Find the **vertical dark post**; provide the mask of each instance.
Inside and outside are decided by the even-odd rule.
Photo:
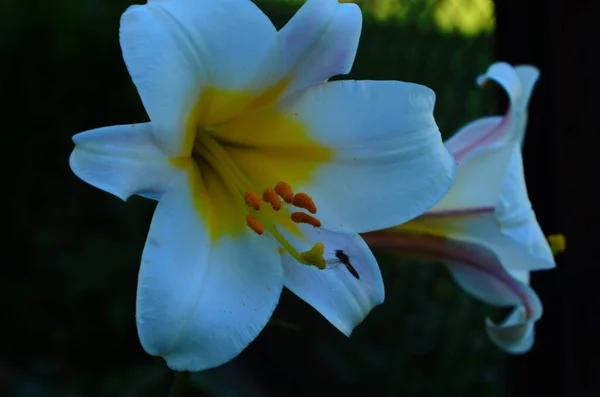
[[[525,172],[531,200],[543,229],[548,233],[563,232],[567,237],[567,252],[558,257],[558,269],[533,275],[532,282],[545,306],[545,313],[537,328],[537,343],[529,354],[511,359],[509,366],[510,396],[552,396],[577,397],[600,396],[600,244],[600,30],[597,26],[597,19],[600,14],[600,0],[558,0],[536,1],[496,0],[497,31],[496,36],[496,58],[514,64],[527,63],[535,65],[541,70],[541,78],[532,98],[527,136],[524,149]]]

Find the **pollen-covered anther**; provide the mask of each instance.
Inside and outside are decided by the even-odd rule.
[[[321,221],[318,219],[312,216],[302,212],[293,212],[291,215],[292,222],[293,221],[297,223],[304,223],[309,224],[315,227],[321,227]]]
[[[282,206],[281,200],[280,199],[276,192],[272,189],[270,188],[266,188],[262,195],[263,200],[271,205],[272,208],[276,211],[280,210]]]
[[[301,259],[310,264],[313,265],[322,270],[326,268],[326,261],[324,257],[324,244],[321,242],[317,242],[310,250],[302,252],[300,254]]]
[[[293,196],[292,203],[295,206],[299,208],[305,209],[314,215],[317,211],[317,208],[312,198],[308,194],[304,193],[298,193]]]
[[[255,232],[259,235],[262,235],[264,232],[264,228],[262,224],[259,219],[252,215],[248,214],[246,217],[246,222],[248,226],[249,227]]]
[[[257,211],[260,210],[261,202],[261,198],[255,193],[251,191],[247,191],[244,195],[244,199],[246,204],[251,208]]]
[[[290,185],[285,182],[281,181],[276,184],[274,191],[287,203],[292,203],[292,202],[294,195],[293,191]]]

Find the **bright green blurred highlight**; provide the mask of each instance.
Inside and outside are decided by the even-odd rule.
[[[489,32],[493,30],[495,24],[493,0],[443,0],[434,10],[434,15],[436,23],[440,30],[447,32],[454,30],[468,36],[475,35],[484,32]]]
[[[421,14],[419,18],[432,18],[438,30],[449,33],[456,32],[466,36],[472,36],[486,32],[491,32],[495,25],[493,0],[353,0],[338,0],[342,2],[351,2],[359,4],[365,12],[373,14],[379,20],[393,19],[403,21],[413,18],[413,9],[429,11]],[[287,0],[294,3],[303,3],[303,0]]]

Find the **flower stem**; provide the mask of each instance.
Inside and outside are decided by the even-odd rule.
[[[190,373],[186,371],[185,372],[175,371],[175,372],[171,386],[168,393],[168,397],[179,397],[183,396],[183,394],[187,386],[189,378]]]

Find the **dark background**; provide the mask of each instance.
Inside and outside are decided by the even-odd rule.
[[[546,233],[566,232],[569,246],[558,270],[534,276],[534,287],[539,291],[547,312],[538,327],[538,342],[530,355],[508,359],[484,334],[484,317],[496,312],[459,291],[442,266],[407,263],[378,252],[386,287],[386,302],[374,310],[349,340],[290,292],[285,292],[272,322],[240,356],[222,367],[192,375],[187,392],[188,396],[370,395],[387,396],[517,396],[532,395],[590,396],[600,374],[596,341],[600,329],[593,286],[597,270],[593,249],[598,235],[597,195],[591,187],[600,177],[592,149],[597,139],[598,83],[590,48],[597,48],[591,1],[548,1],[541,7],[528,2],[499,2],[496,32],[440,28],[434,13],[449,1],[471,13],[485,0],[370,0],[362,5],[365,18],[358,56],[350,78],[406,80],[427,85],[437,92],[436,118],[444,137],[477,117],[504,112],[504,96],[496,87],[477,88],[474,79],[496,60],[536,64],[543,74],[532,100],[531,122],[525,149],[527,176],[533,202]],[[5,215],[8,219],[0,278],[1,309],[0,396],[165,396],[173,375],[160,360],[144,354],[137,338],[134,317],[135,292],[140,256],[155,203],[135,196],[125,203],[78,180],[68,167],[72,135],[90,128],[148,120],[121,57],[118,39],[119,17],[132,0],[81,0],[31,1],[3,0],[0,23],[2,111]],[[259,1],[259,5],[280,28],[299,6],[286,1]],[[385,13],[387,5],[397,3],[402,11]]]

